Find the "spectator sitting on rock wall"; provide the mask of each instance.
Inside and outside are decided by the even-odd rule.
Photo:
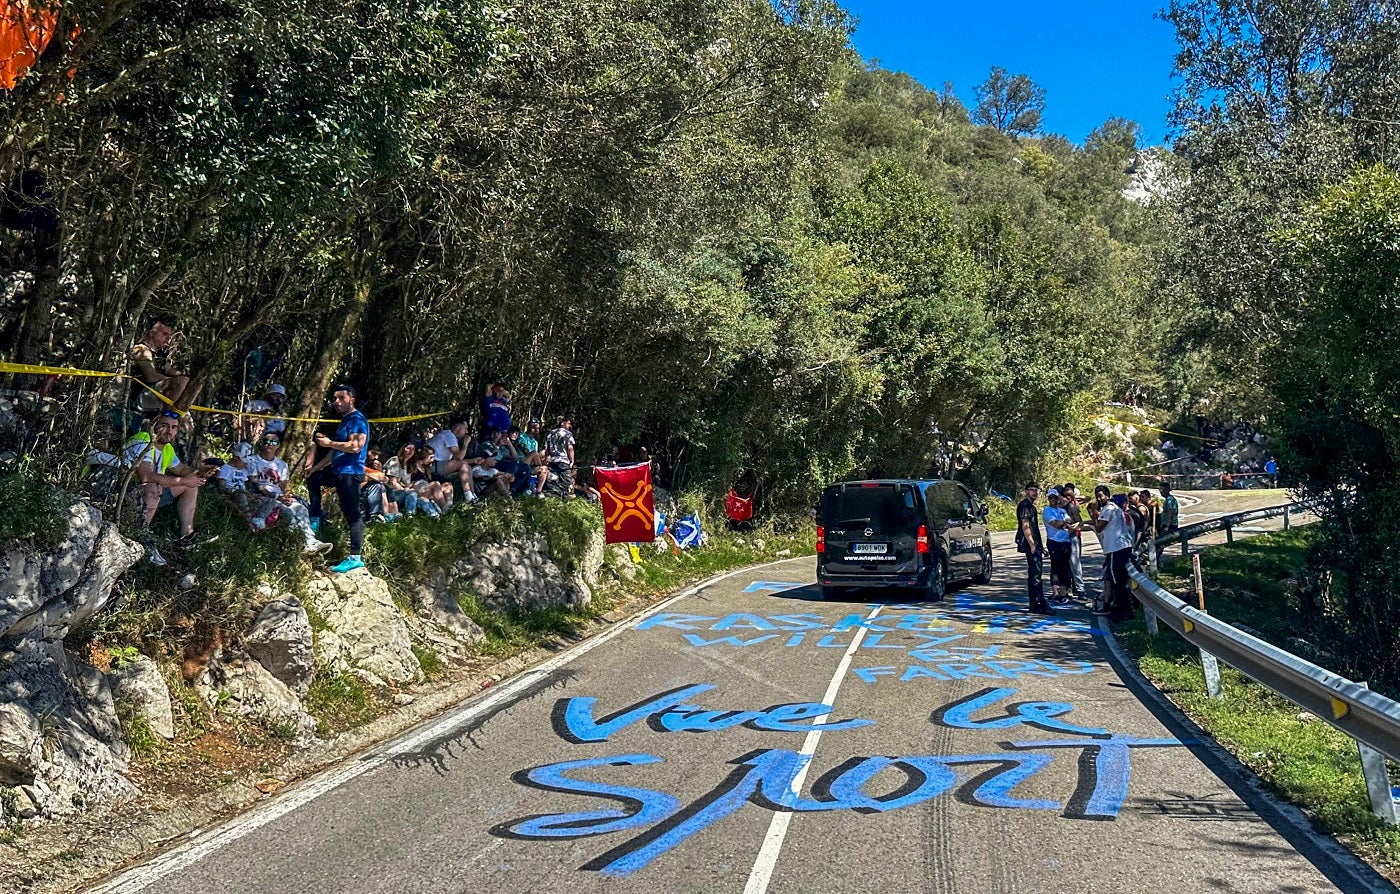
[[[331,548],[332,543],[320,541],[312,529],[307,504],[289,491],[289,471],[286,462],[278,457],[281,439],[275,434],[265,434],[259,443],[260,456],[248,464],[252,477],[250,485],[263,500],[250,520],[255,529],[263,529],[274,512],[290,526],[302,534],[304,540],[303,553],[317,553]]]
[[[178,432],[180,415],[172,411],[164,411],[152,420],[149,432],[140,432],[124,445],[123,458],[126,465],[133,466],[144,487],[144,524],[149,527],[158,508],[174,501],[179,519],[179,544],[186,545],[193,541],[195,513],[199,490],[217,470],[213,465],[203,470],[184,464],[177,455],[172,444]]]

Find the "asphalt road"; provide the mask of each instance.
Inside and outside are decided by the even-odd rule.
[[[240,818],[99,887],[102,892],[396,892],[804,892],[1308,892],[1337,891],[1342,879],[1303,837],[1276,828],[1209,768],[1210,759],[1168,719],[1154,714],[1121,677],[1085,608],[1042,619],[1024,612],[1024,566],[1004,543],[991,585],[953,590],[943,603],[903,604],[870,591],[843,602],[820,602],[809,557],[735,574],[558,656],[385,748],[302,783]]]

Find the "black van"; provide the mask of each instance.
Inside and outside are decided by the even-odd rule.
[[[950,582],[966,580],[982,583],[989,581],[992,569],[992,546],[984,509],[967,488],[957,482],[942,480],[881,479],[837,483],[825,488],[818,507],[817,550],[817,576],[823,598],[833,598],[841,587],[916,587],[924,598],[941,601]]]

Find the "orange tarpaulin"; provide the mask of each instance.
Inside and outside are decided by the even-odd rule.
[[[56,30],[57,16],[53,9],[37,7],[29,0],[0,0],[0,88],[13,89],[18,79],[31,68],[48,45]]]

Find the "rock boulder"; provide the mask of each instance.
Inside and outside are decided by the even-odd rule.
[[[116,701],[128,704],[145,720],[153,732],[167,740],[173,739],[175,734],[170,692],[165,680],[156,663],[148,657],[144,655],[115,662],[108,675]]]
[[[245,637],[244,646],[248,654],[276,678],[302,698],[309,690],[314,674],[313,633],[307,613],[301,601],[292,595],[269,601],[262,609]]]
[[[418,680],[421,675],[420,665],[411,648],[411,638],[404,618],[397,610],[386,583],[363,570],[346,573],[320,576],[309,584],[306,596],[319,615],[324,618],[334,637],[320,637],[334,642],[323,646],[319,641],[317,650],[326,661],[342,671],[352,667],[364,670],[390,683],[404,683]]]

